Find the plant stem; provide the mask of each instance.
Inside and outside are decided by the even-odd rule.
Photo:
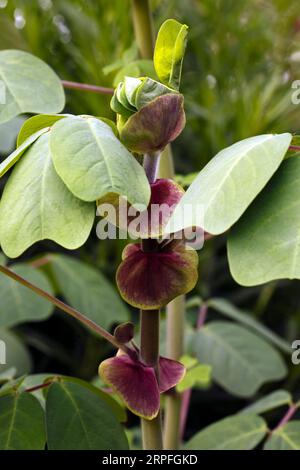
[[[153,29],[152,18],[150,10],[149,0],[132,0],[132,12],[135,35],[136,40],[137,44],[140,54],[143,59],[152,59],[153,51]]]
[[[113,88],[109,88],[105,87],[82,83],[69,81],[65,80],[61,80],[61,82],[64,88],[68,89],[72,89],[90,92],[94,93],[112,95],[114,92]]]
[[[158,366],[159,356],[159,326],[160,314],[159,310],[146,310],[148,311],[141,310],[140,322],[141,334],[141,343],[140,352],[142,361],[147,365],[155,368],[158,381],[159,379],[159,370]],[[146,450],[163,450],[162,437],[161,415],[159,411],[158,416],[152,420],[141,419],[142,427],[143,449]]]
[[[180,296],[173,300],[167,307],[167,357],[178,361],[183,354],[184,344],[184,336],[185,304],[185,296]],[[181,394],[180,394],[174,390],[166,396],[165,422],[164,435],[164,447],[168,450],[174,450],[179,448],[179,432],[180,420],[181,398]]]
[[[146,175],[150,184],[155,182],[158,170],[158,167],[160,158],[160,154],[161,153],[158,152],[150,154],[145,154],[144,156],[143,165]]]
[[[90,328],[103,338],[110,342],[113,346],[119,349],[122,349],[125,353],[130,354],[129,348],[118,342],[114,336],[84,315],[75,309],[68,305],[63,302],[42,289],[26,280],[8,268],[0,265],[0,271],[7,276],[36,293],[38,295],[42,297],[50,302],[64,312],[76,319]]]
[[[271,432],[271,434],[273,433],[283,426],[288,423],[298,409],[297,404],[293,404],[295,403],[291,404],[285,415],[283,417],[279,423]]]

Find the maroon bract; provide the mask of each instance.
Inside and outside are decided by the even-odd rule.
[[[130,244],[126,246],[123,252],[123,259],[117,271],[116,280],[121,295],[126,302],[135,307],[145,310],[160,309],[176,297],[192,290],[196,283],[198,278],[198,258],[197,254],[193,249],[185,248],[184,244],[172,241],[163,247],[159,246],[154,251],[144,252],[139,244]]]
[[[183,95],[175,93],[169,93],[161,96],[155,99],[147,105],[143,107],[129,118],[121,129],[120,134],[121,141],[132,151],[139,153],[149,153],[161,150],[169,143],[176,139],[183,129],[185,125],[185,114],[183,106]]]
[[[130,357],[123,353],[102,362],[99,367],[99,375],[123,400],[128,408],[135,414],[144,418],[150,420],[156,417],[159,411],[160,403],[160,394],[170,389],[178,384],[185,374],[185,368],[181,363],[162,357],[159,360],[159,384],[157,380],[155,372],[153,367],[146,366],[139,358],[138,351]]]

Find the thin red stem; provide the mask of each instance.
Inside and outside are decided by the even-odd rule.
[[[61,82],[64,88],[68,89],[72,89],[84,91],[101,94],[111,95],[114,93],[114,89],[106,87],[88,84],[70,81],[65,80],[61,80]]]
[[[28,288],[34,292],[47,300],[64,312],[73,317],[90,328],[117,348],[122,349],[125,353],[130,354],[131,350],[126,346],[118,342],[114,336],[84,315],[75,309],[33,284],[23,278],[8,268],[0,265],[0,272],[11,278],[22,285]]]
[[[296,404],[291,404],[289,408],[286,413],[278,424],[271,432],[271,434],[273,433],[283,426],[288,423],[293,416],[297,410],[298,408]]]
[[[29,393],[32,392],[45,388],[53,384],[54,381],[50,381],[48,382],[34,386],[30,388],[25,389],[24,391]]]
[[[300,146],[291,145],[290,147],[289,145],[289,150],[300,151]]]

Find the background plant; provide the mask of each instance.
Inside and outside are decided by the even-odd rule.
[[[185,65],[185,75],[182,89],[186,95],[188,123],[186,130],[174,148],[178,170],[183,174],[201,168],[218,150],[235,141],[254,134],[272,131],[297,130],[297,120],[298,109],[290,104],[290,88],[282,81],[289,73],[290,81],[296,74],[295,63],[290,60],[292,53],[297,51],[297,28],[296,5],[289,1],[289,9],[284,2],[265,2],[258,16],[256,11],[245,4],[219,2],[217,6],[210,2],[193,2],[189,13],[178,4],[168,2],[169,12],[164,2],[154,5],[156,25],[161,24],[162,15],[173,16],[189,24],[192,33]],[[200,260],[202,281],[197,288],[197,298],[191,300],[188,315],[194,324],[199,301],[198,294],[206,299],[217,296],[226,297],[230,302],[248,310],[254,310],[261,320],[288,340],[297,337],[298,314],[297,285],[282,281],[259,288],[240,289],[232,283],[226,266],[223,237],[208,242]],[[45,37],[45,28],[37,28],[39,9],[36,4],[26,16],[27,1],[26,6],[18,4],[24,10],[27,25],[17,34],[20,46],[28,48],[39,55],[52,65],[62,78],[111,86],[115,71],[105,77],[101,68],[111,61],[112,50],[116,59],[132,45],[131,19],[125,12],[127,2],[120,2],[119,6],[107,5],[107,14],[112,20],[103,24],[125,24],[118,32],[123,41],[111,41],[111,33],[106,35],[107,55],[104,60],[103,44],[96,49],[103,53],[103,62],[83,61],[74,74],[65,67],[65,56],[76,58],[75,40],[64,44],[49,20],[51,39],[56,44],[57,58],[39,50],[41,44],[50,42],[37,40]],[[77,374],[90,379],[96,370],[99,355],[106,354],[106,347],[81,329],[82,342],[77,354],[83,346],[89,358],[82,362],[82,373],[74,365],[74,349],[71,357],[59,348],[45,349],[50,340],[43,325],[24,324],[16,329],[27,339],[35,356],[36,371],[47,369]],[[91,239],[85,249],[80,250],[80,258],[88,262],[97,259],[98,265],[108,277],[113,275],[122,247],[122,243],[96,244]],[[74,113],[85,112],[107,115],[107,98],[87,94],[70,92],[68,96],[68,106]],[[229,401],[232,411],[239,409],[245,404],[236,398],[241,393],[234,391],[232,397],[215,388],[209,392],[212,413],[202,419],[201,426],[222,417],[223,411],[216,411],[223,400]],[[94,10],[100,7],[89,4],[84,13],[96,21],[95,35],[99,35],[101,18]],[[44,242],[24,257],[27,261],[41,251],[57,251],[52,245]],[[292,368],[287,384],[297,394],[298,373],[296,368]],[[68,26],[74,35],[82,30],[82,44],[78,38],[77,53],[84,50],[85,29]],[[55,330],[57,325],[63,326],[65,321],[57,315],[49,321]],[[241,320],[238,309],[231,308],[232,319],[248,322],[243,315]],[[199,418],[190,421],[190,434],[199,428]],[[195,400],[206,400],[207,392],[197,392],[193,394]],[[10,1],[5,13],[12,18],[15,5]],[[219,318],[216,307],[210,306],[209,318]],[[240,48],[243,43],[241,60],[237,60],[234,51]],[[54,12],[51,8],[45,13],[51,20]],[[55,361],[51,356],[54,350],[59,352],[59,356]],[[234,86],[227,80],[232,70]],[[229,312],[231,306],[226,302],[223,311]],[[37,348],[43,347],[43,355],[36,354]],[[35,40],[29,37],[33,30],[37,36]],[[276,421],[276,410],[270,417]],[[270,80],[270,69],[274,75],[274,80]],[[55,2],[55,9],[64,7]],[[29,28],[30,21],[37,26]],[[246,326],[252,331],[252,322]],[[69,11],[75,9],[73,1]],[[114,21],[118,13],[120,22]],[[73,22],[80,15],[73,15]],[[264,28],[267,20],[270,28]],[[75,335],[78,327],[73,325]],[[103,324],[103,315],[98,322]],[[222,385],[221,379],[214,378]]]

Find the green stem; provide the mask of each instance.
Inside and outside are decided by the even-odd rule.
[[[178,361],[183,354],[184,346],[185,311],[185,296],[180,296],[173,300],[167,307],[167,357]],[[182,396],[174,390],[166,396],[165,420],[164,435],[164,448],[167,450],[175,450],[179,448],[180,432],[180,415]]]
[[[78,311],[50,294],[37,286],[31,283],[14,272],[8,268],[0,265],[0,272],[1,272],[15,281],[31,290],[48,301],[50,302],[58,308],[87,326],[94,331],[103,338],[110,342],[112,345],[118,349],[122,349],[126,353],[130,353],[129,348],[122,344],[117,341],[116,338],[103,328]]]
[[[141,358],[145,364],[155,368],[158,381],[159,379],[159,332],[160,313],[159,310],[146,310],[148,311],[141,310],[140,322],[141,334],[141,339],[140,350]],[[152,420],[141,419],[142,427],[143,449],[146,450],[163,450],[162,436],[161,415],[159,411],[158,416]]]
[[[152,18],[150,10],[149,0],[132,0],[132,12],[135,35],[136,40],[137,44],[140,54],[143,59],[152,59],[153,53],[153,29]]]

